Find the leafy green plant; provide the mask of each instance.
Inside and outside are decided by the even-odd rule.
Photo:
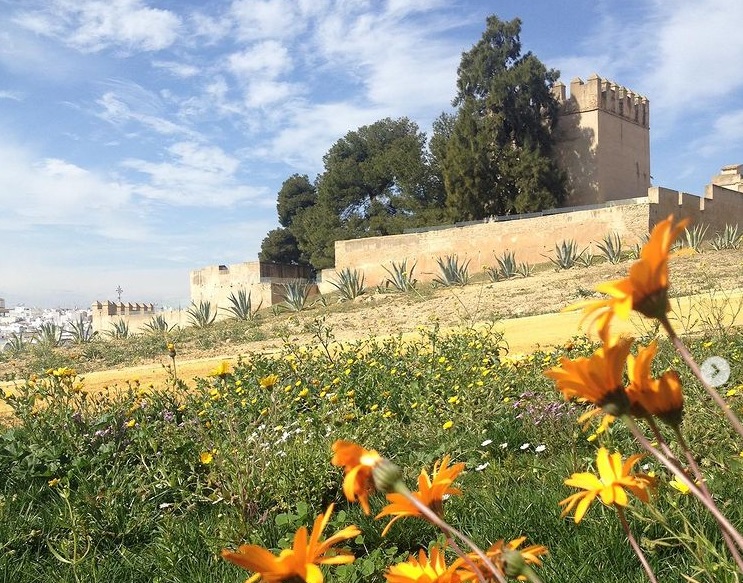
[[[352,300],[363,294],[365,290],[364,283],[365,277],[363,273],[355,269],[353,271],[349,268],[345,268],[338,273],[338,280],[329,282],[339,291],[342,298],[346,300]]]
[[[602,241],[597,243],[597,246],[610,264],[618,264],[622,259],[622,244],[621,239],[618,233],[610,233],[605,236]]]
[[[702,245],[708,229],[708,226],[700,223],[692,226],[692,229],[687,228],[685,229],[683,243],[682,241],[682,246],[693,250],[698,253],[702,253]]]
[[[112,329],[105,332],[109,337],[116,339],[124,339],[130,337],[130,330],[128,322],[120,318],[117,322],[112,322]]]
[[[15,356],[19,355],[23,353],[27,350],[29,343],[24,337],[22,332],[15,333],[14,331],[9,337],[5,348],[11,355]]]
[[[564,240],[559,244],[555,244],[555,257],[548,257],[553,264],[559,269],[563,269],[564,270],[572,268],[577,263],[582,252],[579,253],[577,243],[573,238],[569,240]]]
[[[231,293],[228,299],[231,304],[226,310],[235,318],[242,321],[254,321],[256,318],[258,310],[262,307],[262,300],[254,309],[251,298],[251,293],[246,291],[245,289],[240,289],[237,294]]]
[[[636,242],[631,248],[628,254],[630,259],[636,260],[640,258],[642,247],[646,244],[649,239],[649,234],[646,234],[641,237],[640,241]]]
[[[457,255],[448,255],[444,258],[437,258],[437,263],[441,273],[432,281],[436,284],[446,287],[458,285],[461,286],[466,285],[469,281],[469,275],[468,268],[470,260],[461,263]]]
[[[192,302],[191,306],[186,310],[190,321],[195,328],[205,328],[212,325],[215,321],[217,316],[217,310],[212,308],[211,302],[207,300],[202,300],[197,304]]]
[[[589,246],[581,252],[577,259],[577,263],[578,263],[583,267],[587,268],[592,266],[595,258],[595,256]]]
[[[504,279],[509,279],[515,277],[518,273],[518,266],[515,257],[515,251],[506,251],[499,257],[495,257],[498,264],[498,275]]]
[[[175,330],[178,326],[177,324],[169,325],[162,314],[158,314],[151,317],[150,321],[144,324],[143,328],[147,333],[154,334],[166,334]]]
[[[312,286],[310,282],[300,280],[296,280],[282,284],[283,308],[296,312],[303,311],[306,307],[309,296]]]
[[[739,233],[738,225],[726,224],[724,230],[716,233],[710,243],[715,250],[734,249],[740,248],[743,238],[743,234]]]
[[[63,334],[63,328],[52,322],[44,322],[39,327],[39,329],[35,336],[38,342],[49,347],[56,347],[61,346]]]
[[[527,262],[520,262],[517,268],[517,272],[520,276],[525,278],[533,275],[534,267],[533,265]]]
[[[401,292],[406,292],[414,290],[417,282],[413,277],[413,273],[415,269],[417,262],[413,263],[412,267],[408,271],[407,262],[407,258],[399,264],[393,261],[390,269],[383,267],[389,275],[384,284],[386,288],[392,287]]]
[[[92,323],[85,321],[82,313],[77,320],[70,323],[70,331],[69,329],[71,340],[76,344],[83,344],[92,341],[98,333],[92,329]]]

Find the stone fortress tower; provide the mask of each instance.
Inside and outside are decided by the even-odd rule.
[[[561,108],[556,129],[556,145],[555,158],[568,177],[568,195],[564,206],[569,207],[604,203],[610,201],[645,197],[650,186],[649,100],[626,88],[593,74],[584,83],[579,77],[570,82],[570,94],[566,96],[566,86],[559,81],[553,88],[553,93]]]

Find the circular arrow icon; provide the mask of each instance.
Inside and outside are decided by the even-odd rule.
[[[703,380],[713,387],[718,387],[724,385],[728,380],[730,376],[730,365],[724,358],[717,356],[713,356],[706,359],[700,367]]]

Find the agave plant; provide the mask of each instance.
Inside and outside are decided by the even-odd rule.
[[[167,334],[177,328],[177,324],[169,325],[162,314],[159,314],[151,317],[150,321],[143,325],[144,330],[151,334]]]
[[[469,276],[468,267],[471,260],[461,263],[457,255],[449,255],[444,258],[438,257],[437,260],[441,274],[434,279],[434,283],[447,287],[455,285],[465,286],[469,281]]]
[[[37,341],[41,344],[52,347],[57,347],[62,344],[63,328],[52,322],[43,322],[40,326],[36,336]]]
[[[577,242],[571,238],[570,240],[564,240],[559,244],[555,244],[555,258],[548,257],[553,264],[559,269],[570,269],[577,263],[582,252],[578,252]]]
[[[743,240],[743,234],[739,233],[737,224],[735,225],[726,224],[724,230],[715,234],[715,235],[711,242],[712,247],[716,250],[733,249],[737,249],[740,247]]]
[[[495,257],[498,264],[498,275],[506,280],[514,277],[518,274],[518,265],[515,258],[515,251],[506,251],[499,257]]]
[[[517,268],[517,273],[524,278],[529,277],[534,274],[533,273],[534,266],[526,262],[520,262]]]
[[[254,309],[252,302],[251,293],[243,289],[240,289],[237,294],[231,293],[228,299],[231,304],[226,310],[236,319],[243,321],[254,321],[258,311],[262,305],[262,300]]]
[[[385,281],[385,288],[393,287],[399,291],[404,292],[414,290],[417,282],[413,277],[413,272],[416,266],[417,262],[413,263],[412,267],[408,271],[407,264],[407,258],[399,264],[393,261],[390,270],[383,266],[383,268],[390,275]]]
[[[81,313],[77,321],[70,322],[70,328],[69,332],[71,340],[76,344],[83,344],[92,341],[93,339],[99,333],[93,331],[91,322],[86,322]]]
[[[199,303],[192,302],[191,306],[187,310],[189,320],[194,327],[199,328],[204,328],[210,326],[215,322],[217,315],[217,310],[212,308],[212,305],[210,301],[199,301]]]
[[[597,246],[609,263],[616,264],[620,262],[622,258],[622,245],[620,237],[617,233],[610,233],[605,236],[602,241],[597,243]]]
[[[591,267],[593,264],[595,256],[590,247],[590,246],[581,252],[577,259],[577,263],[578,263],[583,267]]]
[[[124,339],[130,337],[130,330],[128,322],[120,318],[118,322],[112,322],[112,329],[105,333],[110,337],[116,339]]]
[[[14,333],[13,332],[9,337],[4,349],[8,351],[11,354],[15,356],[22,354],[27,348],[29,344],[23,335],[23,332]]]
[[[352,272],[350,268],[345,268],[338,273],[338,280],[329,282],[340,292],[341,298],[348,300],[352,300],[363,294],[365,290],[364,283],[364,274],[355,269]]]
[[[649,239],[649,234],[645,234],[640,241],[635,243],[629,252],[629,258],[635,260],[640,258],[641,251],[643,246]]]
[[[284,301],[283,307],[291,311],[299,312],[305,309],[307,305],[307,301],[311,290],[311,285],[308,281],[296,280],[282,284],[282,294]]]
[[[687,228],[685,230],[682,246],[693,250],[698,253],[702,251],[701,247],[707,232],[709,226],[701,224],[695,224],[691,229]]]

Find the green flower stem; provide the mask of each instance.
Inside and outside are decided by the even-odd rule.
[[[479,583],[486,583],[486,579],[482,572],[479,568],[461,549],[454,538],[450,536],[447,536],[447,542],[449,546],[451,546],[454,551],[477,576]]]
[[[716,518],[722,529],[727,531],[733,539],[735,543],[739,548],[743,549],[743,537],[732,525],[716,506],[713,500],[707,498],[699,488],[680,468],[663,453],[656,448],[648,441],[632,418],[628,415],[623,415],[622,420],[641,445],[659,461],[668,468],[673,471],[679,481],[689,488],[690,492],[697,497],[712,515]]]
[[[664,316],[660,321],[667,333],[677,351],[698,379],[708,394],[723,412],[739,436],[743,438],[743,425],[719,393],[704,379],[699,366],[684,343],[676,334],[667,317]]]
[[[646,572],[651,583],[658,583],[653,571],[639,545],[633,535],[630,529],[623,510],[621,506],[615,505],[620,521],[627,536],[629,542]]]
[[[401,480],[397,480],[393,486],[392,490],[406,497],[421,513],[424,517],[437,527],[449,537],[456,537],[463,541],[479,557],[492,573],[496,580],[500,583],[507,583],[501,571],[471,539],[444,521],[429,508],[414,496],[407,487]]]
[[[679,426],[678,425],[673,427],[675,435],[680,445],[684,452],[688,463],[699,483],[701,491],[707,496],[709,500],[712,500],[712,496],[708,489],[703,475],[695,459],[684,438]],[[721,533],[730,552],[737,565],[740,572],[743,573],[743,559],[726,529],[720,523],[721,529]]]
[[[675,436],[684,453],[690,468],[696,479],[700,489],[703,494],[710,501],[714,500],[707,486],[703,474],[696,461],[681,432],[680,425],[671,425]],[[645,420],[653,432],[657,442],[664,453],[677,467],[680,473],[684,471],[680,462],[664,439],[657,425],[652,417],[647,417]],[[717,521],[721,528],[721,533],[730,552],[737,565],[739,570],[743,573],[743,560],[727,530]]]

